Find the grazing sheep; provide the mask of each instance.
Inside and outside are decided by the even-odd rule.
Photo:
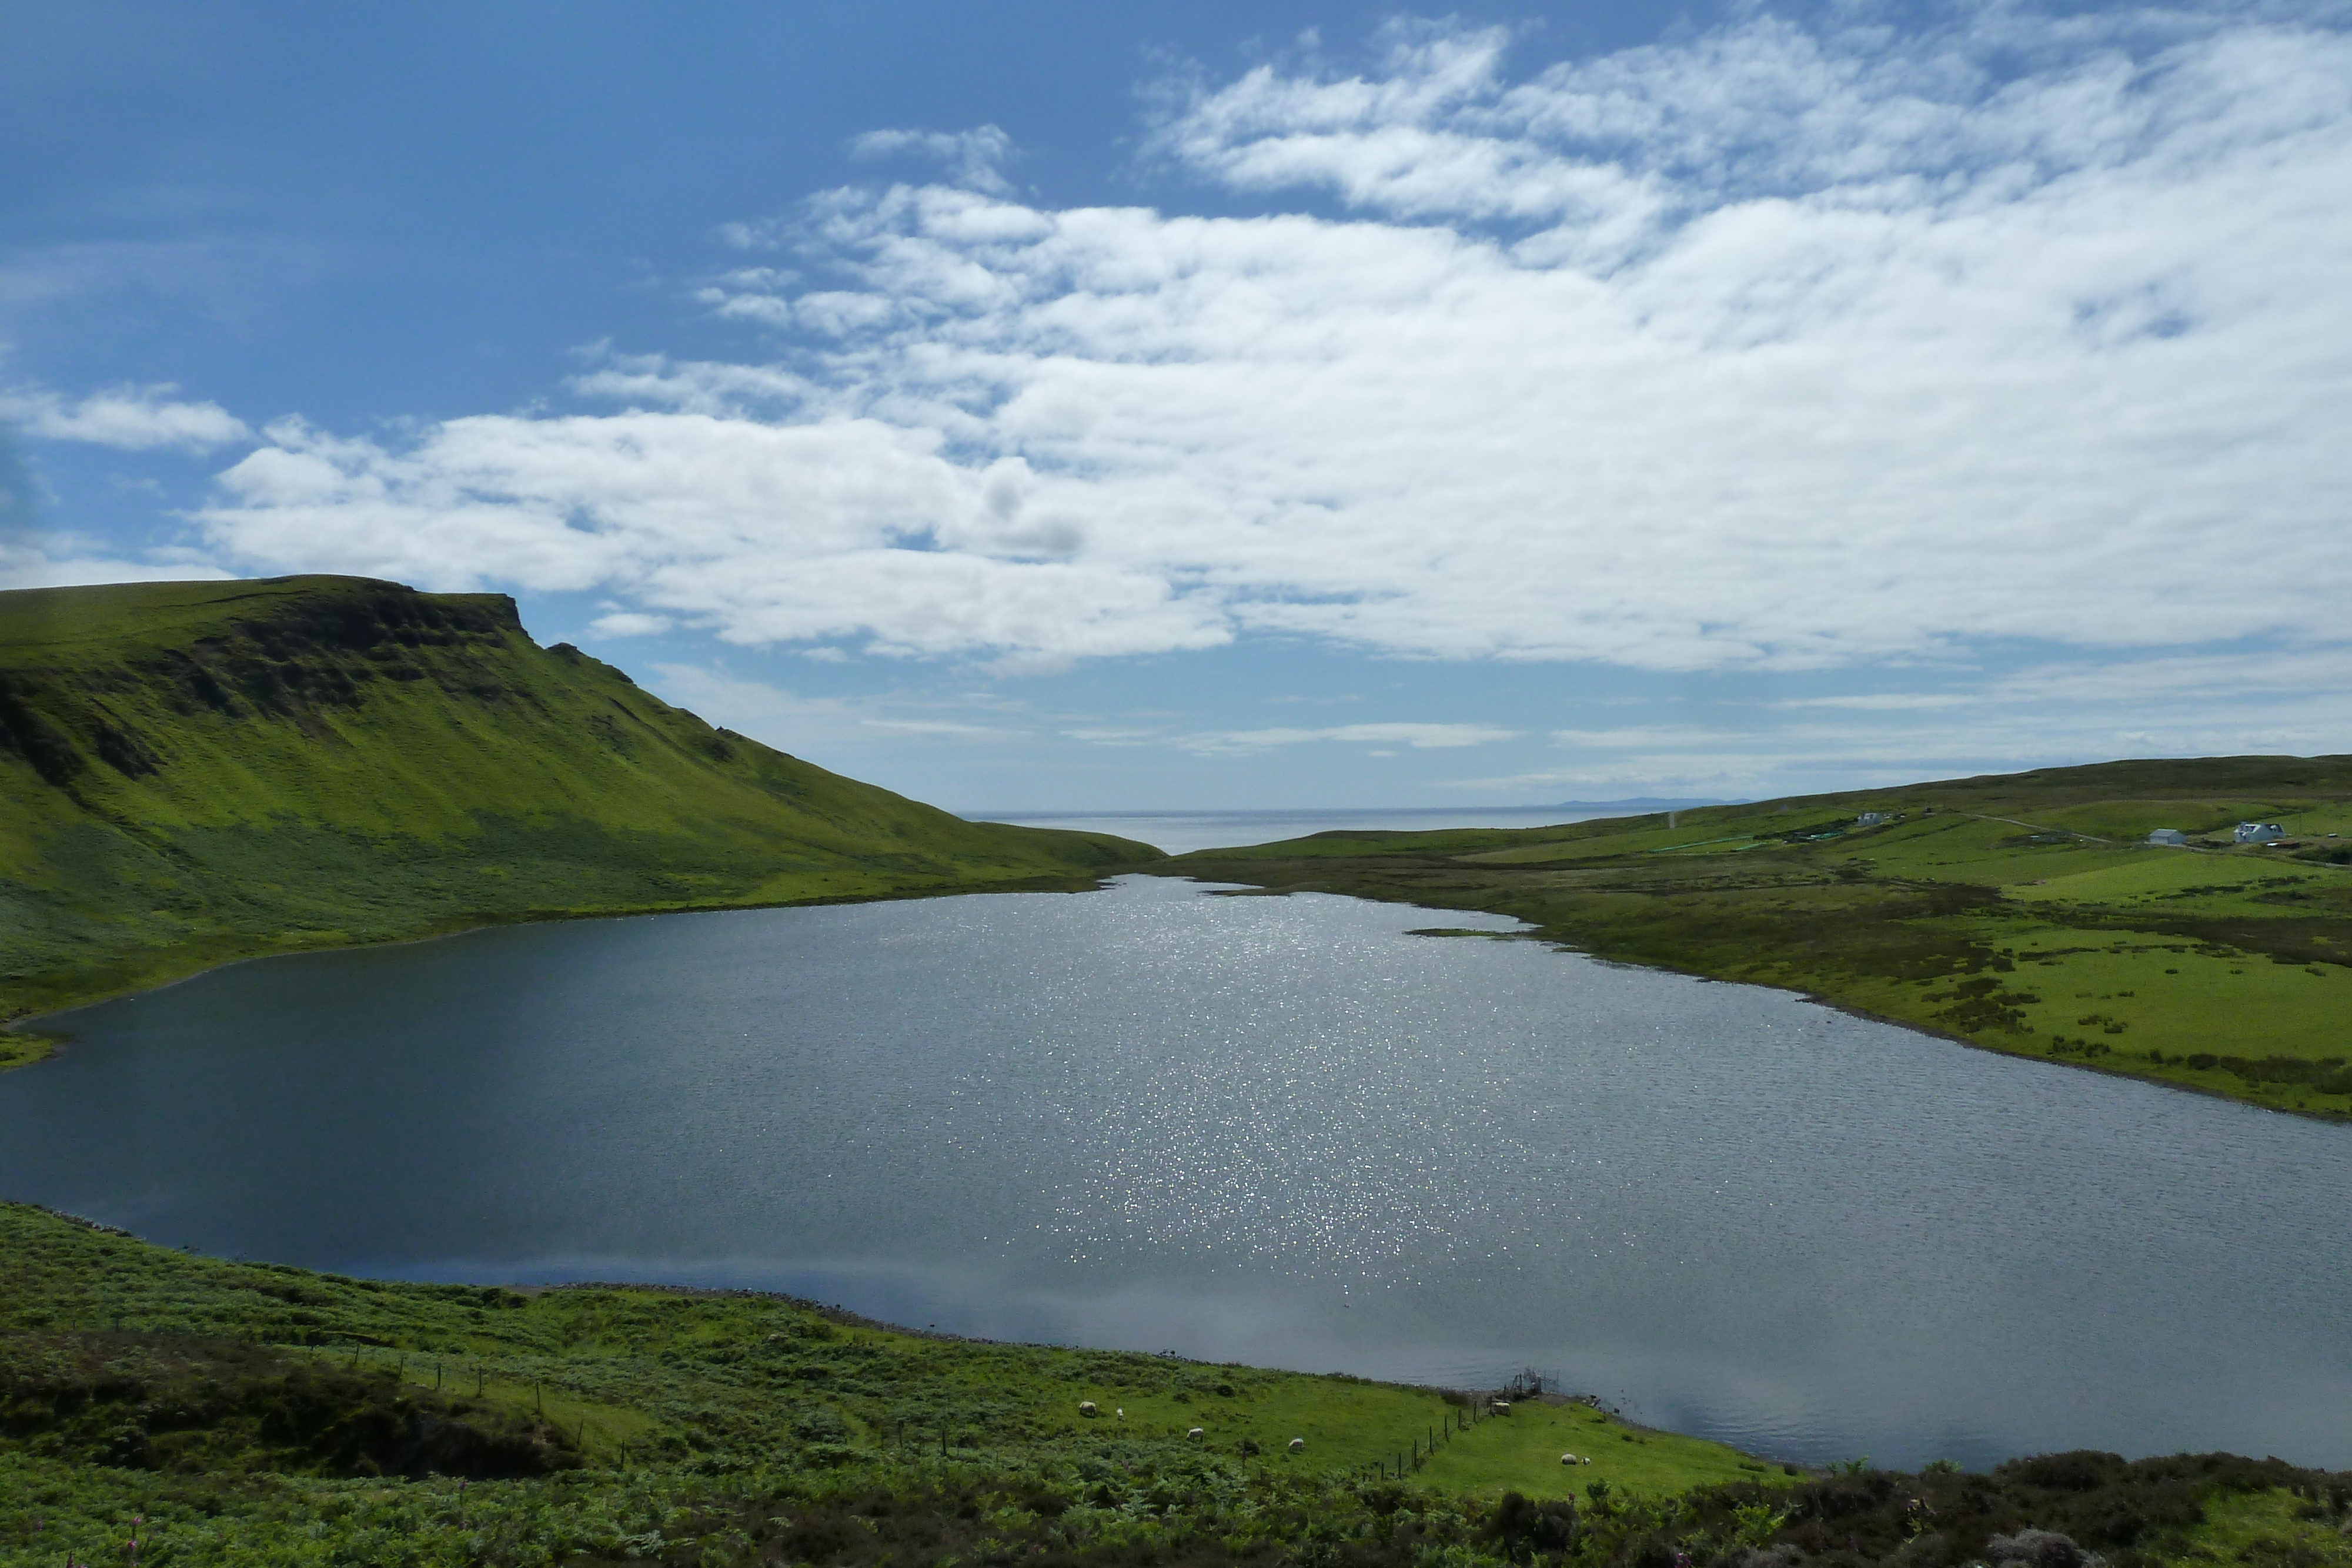
[[[1199,1427],[1193,1427],[1187,1431],[1187,1437],[1192,1439],[1200,1439],[1205,1436],[1205,1428]]]
[[[1097,1416],[1098,1410],[1097,1404],[1091,1400],[1079,1402],[1078,1412],[1082,1417],[1094,1417]]]
[[[1299,1453],[1305,1450],[1306,1445],[1303,1437],[1295,1437],[1288,1443],[1288,1450],[1293,1453]]]
[[[1510,1414],[1511,1408],[1511,1403],[1507,1400],[1496,1399],[1490,1403],[1490,1413],[1498,1416],[1507,1416]]]
[[[1574,1466],[1580,1463],[1578,1457],[1571,1452],[1566,1452],[1561,1455],[1560,1461],[1563,1465]]]

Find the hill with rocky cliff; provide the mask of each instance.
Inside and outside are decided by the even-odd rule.
[[[421,936],[487,923],[570,915],[869,898],[987,887],[1086,885],[1107,866],[1159,857],[1150,847],[1101,835],[974,823],[791,757],[652,697],[621,672],[568,645],[538,647],[504,595],[425,593],[385,581],[313,576],[253,581],[116,585],[0,593],[0,1019],[136,988],[236,956]]]

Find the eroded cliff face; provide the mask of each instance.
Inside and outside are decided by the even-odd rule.
[[[0,754],[20,758],[51,786],[66,788],[95,763],[131,778],[158,772],[169,753],[164,737],[142,732],[131,715],[152,702],[182,719],[207,714],[226,719],[311,722],[324,710],[360,708],[376,684],[431,682],[453,700],[494,704],[511,697],[517,689],[499,669],[528,643],[513,600],[504,595],[434,595],[369,580],[274,580],[257,587],[276,589],[308,580],[313,590],[222,600],[218,629],[181,641],[156,641],[126,625],[117,638],[89,637],[96,605],[77,608],[76,598],[108,591],[39,591],[47,603],[20,607],[13,619],[65,635],[26,639],[0,653]]]
[[[369,579],[294,578],[240,583],[142,584],[0,594],[0,1016],[114,989],[247,952],[401,936],[489,921],[561,915],[895,895],[954,887],[1073,880],[1157,852],[1102,837],[971,823],[712,727],[572,646],[538,647],[505,595],[430,594]]]

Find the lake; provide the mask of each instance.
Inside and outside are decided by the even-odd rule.
[[[1760,990],[1605,965],[1509,936],[1511,922],[1318,896],[1221,896],[1195,884],[1138,876],[1100,893],[1018,894],[508,927],[418,945],[257,961],[49,1020],[73,1042],[53,1061],[0,1077],[0,1192],[121,1225],[159,1242],[372,1276],[516,1282],[646,1279],[783,1290],[915,1326],[1474,1386],[1535,1366],[1650,1422],[1814,1462],[1858,1454],[1905,1466],[2091,1445],[2133,1454],[2211,1448],[2352,1466],[2352,1143],[2346,1130],[2137,1083],[1989,1055]],[[1480,927],[1496,937],[1412,936],[1422,925]]]

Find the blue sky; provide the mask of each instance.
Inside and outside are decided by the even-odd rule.
[[[541,641],[575,640],[672,699],[831,767],[966,810],[1501,805],[1645,794],[1753,796],[2123,756],[2352,750],[2352,26],[2343,5],[1887,6],[1537,6],[1436,14],[1312,5],[0,5],[0,580],[14,584],[331,570],[516,593]]]

